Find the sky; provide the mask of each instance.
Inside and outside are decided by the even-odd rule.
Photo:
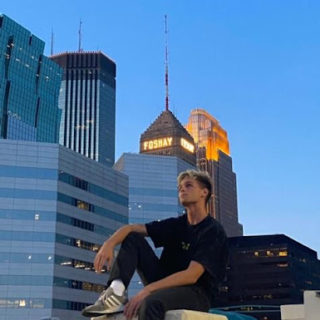
[[[192,109],[203,108],[216,118],[228,133],[234,170],[237,176],[238,208],[240,221],[244,227],[245,235],[274,234],[284,234],[315,250],[320,254],[320,128],[320,1],[316,0],[146,0],[58,0],[54,1],[34,0],[10,0],[0,4],[0,12],[9,16],[46,42],[45,54],[50,56],[50,42],[52,29],[54,34],[54,53],[77,50],[79,23],[82,19],[82,48],[86,51],[101,50],[117,63],[116,123],[116,159],[124,152],[138,152],[140,135],[164,109],[165,102],[164,67],[164,14],[168,16],[169,74],[170,108],[182,124],[186,124]]]

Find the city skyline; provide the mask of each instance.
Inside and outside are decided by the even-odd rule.
[[[61,1],[44,5],[37,1],[30,3],[14,1],[2,5],[1,12],[23,25],[46,42],[46,55],[50,55],[50,32],[54,31],[54,53],[77,50],[79,21],[83,21],[83,49],[90,51],[101,50],[116,61],[118,67],[117,84],[116,159],[124,152],[138,152],[140,135],[165,107],[164,68],[164,14],[168,14],[169,34],[169,86],[170,108],[184,125],[192,109],[199,107],[205,109],[216,118],[228,132],[234,169],[237,174],[239,217],[246,235],[277,233],[283,233],[319,252],[320,244],[317,234],[319,222],[319,152],[318,142],[320,135],[317,126],[319,99],[320,64],[318,60],[320,45],[317,39],[320,27],[316,17],[320,10],[320,4],[315,1],[306,3],[289,1],[256,3],[252,1],[223,3],[219,1],[203,1],[199,4],[193,1],[176,1],[174,5],[166,1],[125,1],[104,3],[100,0],[95,8],[87,8],[84,1],[77,1],[78,7]]]

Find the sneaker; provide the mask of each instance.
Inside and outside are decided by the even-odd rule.
[[[85,316],[90,317],[94,317],[95,315],[108,314],[122,312],[124,308],[124,305],[128,302],[127,294],[126,290],[122,296],[120,296],[116,295],[111,287],[109,287],[101,293],[101,294],[97,301],[92,305],[88,306],[82,310],[82,315]]]

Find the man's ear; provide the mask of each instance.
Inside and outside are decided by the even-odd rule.
[[[207,188],[203,188],[202,191],[202,192],[204,196],[205,199],[209,193],[209,190]]]

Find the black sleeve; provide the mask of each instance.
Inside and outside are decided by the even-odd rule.
[[[211,276],[213,276],[217,281],[221,281],[225,275],[227,262],[228,258],[228,244],[227,237],[224,230],[220,225],[215,228],[210,230],[203,234],[197,246],[194,254],[191,260],[199,262]]]
[[[176,223],[176,218],[171,218],[159,221],[154,221],[146,224],[147,233],[153,242],[156,248],[157,247],[162,247],[172,239],[172,235],[173,236]]]

